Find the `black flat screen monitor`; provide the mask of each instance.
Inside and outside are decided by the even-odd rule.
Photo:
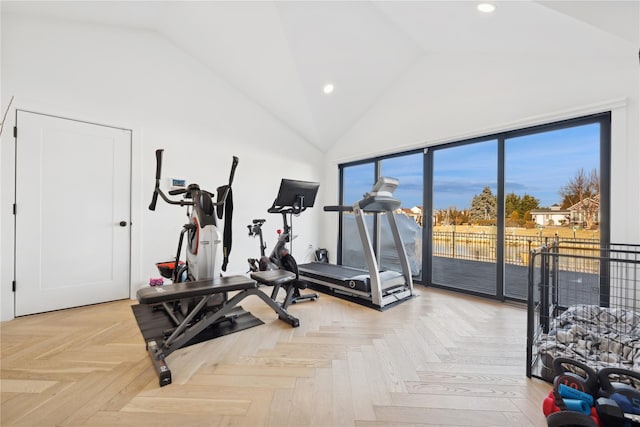
[[[320,183],[286,179],[282,179],[276,200],[274,202],[274,207],[293,207],[297,209],[301,209],[313,207]]]

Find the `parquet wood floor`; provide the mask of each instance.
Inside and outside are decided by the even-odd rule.
[[[299,329],[283,324],[259,298],[246,299],[243,307],[264,321],[263,325],[173,352],[167,360],[175,378],[172,385],[160,388],[130,307],[137,302],[127,300],[24,317],[0,324],[1,426],[418,426],[546,426],[540,405],[551,386],[525,377],[526,309],[521,307],[418,286],[419,296],[382,313],[322,294],[318,301],[295,304],[289,310],[302,321]]]

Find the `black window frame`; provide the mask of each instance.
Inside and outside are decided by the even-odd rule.
[[[498,159],[497,184],[498,212],[504,212],[505,182],[505,141],[512,138],[525,136],[596,123],[600,123],[600,172],[600,245],[605,246],[610,245],[611,205],[611,110],[597,113],[514,129],[453,141],[387,154],[339,164],[339,201],[343,205],[344,195],[344,168],[369,163],[374,163],[374,182],[380,177],[380,162],[386,159],[423,152],[423,175],[422,280],[415,282],[427,286],[447,288],[446,284],[436,284],[432,282],[431,269],[431,255],[433,250],[431,238],[433,230],[433,205],[432,201],[433,187],[433,156],[436,151],[458,146],[494,140],[498,142]],[[504,243],[497,245],[496,262],[497,273],[496,280],[496,293],[493,297],[500,300],[513,299],[504,296]],[[338,224],[338,242],[337,258],[338,264],[342,264],[342,241],[343,223],[341,215]],[[497,215],[497,241],[504,242],[505,222],[504,215]],[[378,238],[378,230],[374,223],[374,246]],[[459,289],[453,289],[458,292],[474,294],[475,293]],[[487,298],[487,293],[479,295]]]

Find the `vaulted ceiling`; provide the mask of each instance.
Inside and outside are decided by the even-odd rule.
[[[34,2],[2,1],[2,13],[35,14],[76,21],[155,31],[194,57],[303,138],[326,152],[418,61],[437,61],[441,55],[459,55],[483,53],[489,55],[594,56],[627,55],[640,47],[640,1],[491,1],[497,8],[490,15],[477,10],[477,1],[261,1],[257,2],[229,1],[124,1]],[[326,83],[334,84],[334,92],[328,95],[322,91]]]

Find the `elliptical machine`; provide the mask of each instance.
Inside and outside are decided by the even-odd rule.
[[[160,188],[162,157],[163,150],[156,150],[156,182],[150,209],[155,211],[158,195],[167,203],[187,207],[188,223],[183,226],[175,260],[170,262],[164,276],[178,281],[195,280],[187,283],[175,283],[155,288],[150,287],[139,289],[136,294],[140,305],[134,307],[134,314],[146,343],[146,348],[159,378],[160,386],[172,383],[171,373],[165,359],[170,353],[192,343],[239,331],[258,324],[259,320],[245,317],[246,312],[238,304],[249,296],[257,296],[278,315],[278,319],[294,327],[299,327],[299,319],[284,310],[285,304],[279,304],[259,289],[258,283],[276,287],[286,282],[294,282],[292,272],[281,270],[252,273],[257,277],[250,279],[238,274],[218,277],[220,269],[218,246],[223,245],[223,262],[221,268],[225,272],[231,247],[231,218],[233,207],[231,186],[238,159],[234,156],[228,184],[217,189],[218,202],[213,203],[214,194],[202,189],[196,184],[190,184],[187,188],[169,191],[169,195],[183,195],[183,200],[171,200]],[[187,237],[186,263],[180,264],[179,258],[185,234]],[[216,222],[225,215],[224,238],[220,237]]]
[[[162,167],[163,149],[157,149],[156,154],[156,181],[151,203],[148,208],[154,212],[157,203],[158,195],[167,203],[173,205],[186,206],[188,221],[183,227],[179,239],[175,260],[157,264],[160,274],[175,283],[179,282],[211,279],[221,276],[221,271],[226,271],[229,254],[231,250],[231,221],[233,209],[232,191],[231,187],[237,165],[239,161],[237,157],[233,157],[229,179],[227,184],[217,188],[217,202],[212,202],[216,194],[200,188],[198,184],[190,184],[185,188],[175,189],[168,192],[170,196],[184,196],[179,200],[174,200],[169,198],[160,187],[161,171]],[[221,294],[217,301],[212,301],[209,305],[218,305],[226,302],[226,295]],[[221,235],[217,226],[217,220],[224,218],[224,236]],[[179,261],[185,236],[187,240],[184,262]],[[222,254],[218,249],[222,243]],[[183,307],[181,311],[186,312],[187,307]]]

